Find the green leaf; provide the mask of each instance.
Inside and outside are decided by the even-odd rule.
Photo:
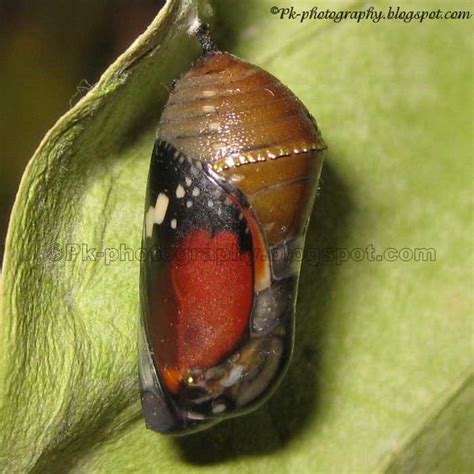
[[[301,10],[315,6],[311,1],[224,0],[199,4],[200,16],[208,21],[212,12],[218,42],[227,49],[275,74],[303,100],[319,123],[329,147],[320,192],[309,231],[297,311],[296,351],[289,373],[271,401],[251,415],[224,422],[210,430],[189,437],[168,438],[146,430],[139,412],[136,359],[139,261],[127,255],[139,247],[146,176],[156,125],[171,82],[187,69],[200,52],[196,42],[186,32],[199,6],[191,0],[170,2],[145,33],[108,69],[98,84],[46,135],[24,174],[11,220],[4,266],[3,310],[0,331],[0,471],[4,472],[270,472],[281,473],[344,472],[472,472],[473,464],[472,379],[472,272],[471,137],[468,128],[472,120],[472,34],[469,20],[373,21],[285,20],[269,13],[273,5]],[[95,249],[129,248],[125,261],[108,262],[72,255],[83,244]],[[404,10],[470,10],[470,2],[398,2]],[[395,261],[359,259],[370,244],[380,256],[389,247],[401,253]],[[371,5],[358,2],[317,2],[318,9],[365,10]],[[414,249],[434,249],[434,261],[415,260]],[[339,262],[318,250],[339,248]],[[390,3],[379,0],[373,7],[386,11]]]

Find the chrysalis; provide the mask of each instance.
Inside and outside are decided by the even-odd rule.
[[[182,434],[203,429],[225,418],[245,413],[257,407],[270,395],[282,379],[292,354],[295,310],[300,260],[294,252],[302,249],[322,164],[322,152],[325,146],[315,120],[292,92],[269,73],[230,54],[215,49],[206,33],[201,31],[202,57],[176,83],[160,120],[157,140],[152,154],[145,208],[143,243],[146,252],[141,271],[142,321],[140,347],[140,376],[143,412],[148,427],[162,433]]]

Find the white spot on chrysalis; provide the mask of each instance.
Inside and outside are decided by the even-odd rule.
[[[192,184],[192,180],[188,177],[186,177],[185,180],[185,182],[188,187]]]
[[[194,203],[190,200],[189,199],[186,203],[186,207],[189,208],[191,208],[193,204]]]
[[[170,225],[172,229],[176,229],[177,225],[177,221],[174,217],[171,221]]]
[[[162,223],[165,217],[169,202],[169,198],[164,194],[163,193],[159,193],[156,201],[155,210],[155,217],[154,221],[158,225]]]
[[[165,217],[169,202],[169,198],[163,193],[159,193],[154,207],[150,206],[146,214],[145,219],[145,233],[146,237],[151,238],[153,233],[153,225],[156,224],[160,225],[163,221]]]
[[[212,412],[215,414],[219,414],[225,411],[226,409],[226,405],[224,404],[217,404],[212,408]]]
[[[212,200],[208,200],[208,207],[213,207],[214,204]]]
[[[216,107],[212,105],[205,105],[202,107],[202,111],[206,113],[216,112]]]
[[[199,188],[195,187],[194,187],[192,191],[192,196],[196,197],[199,196],[200,192]]]
[[[177,198],[181,198],[185,196],[185,192],[184,188],[180,185],[179,184],[176,190],[176,196]]]

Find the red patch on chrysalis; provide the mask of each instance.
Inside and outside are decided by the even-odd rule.
[[[247,329],[252,308],[254,284],[252,255],[248,252],[240,252],[238,234],[230,231],[223,231],[213,235],[207,230],[196,230],[188,234],[177,246],[167,269],[156,282],[156,289],[160,288],[161,296],[152,309],[151,314],[154,345],[153,351],[160,371],[168,390],[174,393],[179,391],[183,379],[190,369],[198,367],[211,367],[215,365],[238,346]],[[165,293],[163,293],[163,276],[167,281]]]

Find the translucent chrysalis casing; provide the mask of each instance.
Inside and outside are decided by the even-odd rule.
[[[269,73],[230,54],[209,48],[187,73],[177,81],[162,114],[152,155],[146,198],[143,239],[145,255],[141,271],[142,321],[140,343],[140,378],[143,412],[148,427],[162,433],[182,434],[203,429],[225,418],[248,412],[265,400],[281,381],[292,353],[295,309],[300,261],[294,251],[302,248],[322,165],[322,152],[325,146],[315,120],[292,92]]]

